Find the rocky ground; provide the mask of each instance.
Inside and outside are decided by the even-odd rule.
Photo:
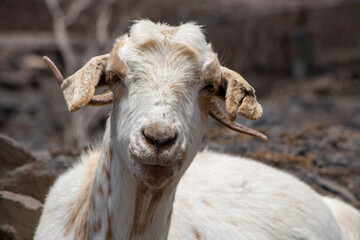
[[[239,121],[266,134],[270,139],[266,142],[233,132],[212,121],[208,123],[208,131],[204,138],[202,146],[217,151],[254,158],[260,161],[294,174],[321,193],[338,197],[360,209],[360,79],[360,68],[357,64],[348,66],[299,81],[283,78],[273,81],[257,76],[247,80],[256,86],[259,100],[265,110],[261,120],[251,121],[238,118]],[[25,52],[8,54],[0,51],[0,134],[0,185],[0,239],[31,239],[40,214],[45,195],[56,177],[75,162],[82,149],[86,148],[87,144],[101,138],[107,110],[81,113],[83,129],[86,133],[86,141],[78,141],[78,147],[65,147],[63,131],[71,131],[76,126],[72,120],[68,122],[69,117],[60,90],[51,75],[45,68],[40,57],[41,52]]]

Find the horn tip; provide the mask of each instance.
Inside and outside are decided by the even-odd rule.
[[[260,139],[264,141],[268,141],[268,137],[266,135],[262,134],[260,135],[262,136],[259,136]]]
[[[51,61],[49,57],[48,56],[44,56],[42,57],[45,63],[47,63]]]

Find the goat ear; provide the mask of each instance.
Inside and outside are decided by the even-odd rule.
[[[80,69],[74,74],[65,79],[62,83],[61,86],[69,111],[75,111],[80,109],[89,103],[92,99],[95,93],[95,87],[100,83],[101,79],[105,77],[105,72],[107,61],[109,57],[109,54],[94,57],[90,60]]]
[[[225,100],[227,115],[218,104],[215,99],[212,99],[209,114],[212,117],[217,121],[227,127],[235,131],[265,140],[268,138],[263,134],[240,124],[235,121],[237,114],[253,120],[258,119],[262,114],[262,106],[256,101],[255,91],[241,75],[225,67],[216,67],[216,62],[212,61],[204,65],[202,71],[202,76],[212,77],[212,81],[217,92],[217,96]]]
[[[241,75],[236,72],[225,67],[221,67],[221,85],[226,91],[225,101],[227,113],[229,117],[230,121],[234,121],[237,114],[249,119],[255,120],[261,117],[263,111],[261,105],[257,102],[254,89]]]

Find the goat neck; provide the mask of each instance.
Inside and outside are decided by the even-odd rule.
[[[92,199],[89,217],[89,239],[114,239],[114,235],[119,239],[167,239],[171,218],[172,208],[177,184],[168,184],[164,187],[160,189],[154,189],[150,188],[140,180],[133,175],[123,164],[123,159],[116,154],[115,147],[111,143],[110,125],[108,124],[104,136],[102,152],[97,169],[96,176],[92,191]]]

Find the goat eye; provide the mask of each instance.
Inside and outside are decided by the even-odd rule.
[[[205,90],[206,90],[212,93],[213,92],[215,91],[215,88],[213,84],[209,84],[207,85],[202,89]]]

